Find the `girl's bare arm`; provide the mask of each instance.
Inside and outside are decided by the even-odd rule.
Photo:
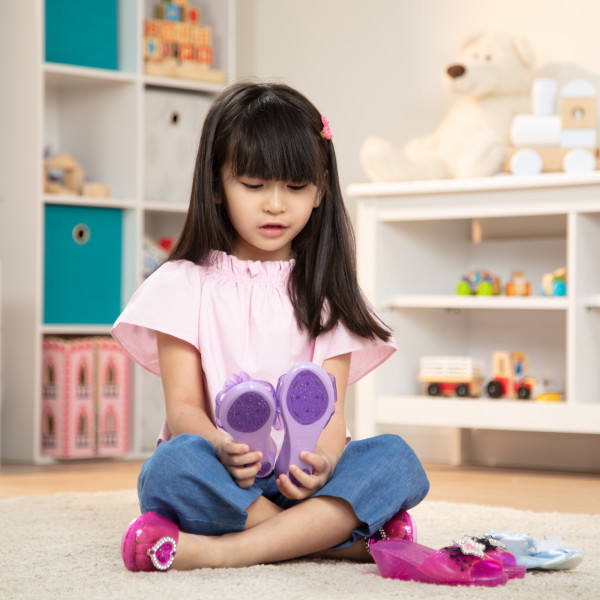
[[[228,434],[218,429],[211,421],[203,391],[203,376],[201,356],[197,349],[183,340],[160,332],[156,332],[160,369],[166,405],[167,421],[173,436],[187,433],[200,435],[211,443],[224,466],[241,487],[249,487],[254,482],[254,478],[261,466],[260,461],[262,457],[259,452],[250,452],[247,444],[239,444]]]

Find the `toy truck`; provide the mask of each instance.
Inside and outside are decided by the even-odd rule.
[[[503,398],[516,398],[526,400],[531,397],[532,391],[536,384],[536,380],[531,377],[524,377],[523,374],[527,367],[527,360],[525,355],[521,352],[508,353],[510,352],[499,351],[494,353],[492,357],[492,379],[487,386],[487,392],[489,397],[494,399]]]
[[[418,380],[425,383],[427,394],[431,396],[442,396],[477,397],[482,395],[482,363],[470,357],[456,356],[426,356],[420,358]]]

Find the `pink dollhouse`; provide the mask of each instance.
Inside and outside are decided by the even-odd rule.
[[[98,456],[121,456],[127,453],[129,445],[129,413],[130,361],[110,337],[94,337],[77,339],[49,338],[44,339],[42,374],[42,431],[41,450],[43,455],[59,458],[86,458]]]

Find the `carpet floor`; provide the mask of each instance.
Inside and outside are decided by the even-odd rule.
[[[319,560],[298,560],[272,565],[262,565],[240,569],[212,569],[187,572],[149,573],[130,573],[123,566],[120,555],[120,538],[125,527],[138,513],[136,494],[132,491],[91,494],[65,494],[0,499],[0,528],[4,560],[0,580],[0,599],[145,599],[178,598],[212,600],[333,600],[345,598],[460,599],[504,598],[538,600],[597,598],[600,593],[600,562],[597,549],[600,538],[600,515],[541,513],[467,504],[426,501],[411,511],[418,524],[419,542],[435,549],[450,544],[454,538],[467,534],[480,534],[489,529],[526,533],[538,540],[544,536],[563,539],[569,547],[583,551],[586,559],[575,570],[562,572],[528,572],[524,580],[510,580],[506,586],[492,588],[470,587],[450,587],[382,579],[375,565]]]

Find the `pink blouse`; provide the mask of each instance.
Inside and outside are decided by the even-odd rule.
[[[333,330],[312,339],[298,326],[287,291],[287,281],[294,262],[267,262],[243,261],[222,252],[213,252],[207,267],[183,260],[167,262],[156,271],[139,287],[112,328],[112,334],[130,357],[153,373],[160,375],[155,331],[159,331],[178,338],[192,345],[200,352],[204,374],[204,393],[210,401],[211,417],[214,423],[215,397],[231,374],[246,371],[252,378],[269,381],[275,387],[278,378],[297,362],[310,361],[320,365],[327,359],[352,352],[349,385],[355,382],[388,358],[396,349],[395,343],[360,338],[340,324]],[[171,438],[166,422],[160,434],[160,441]]]

